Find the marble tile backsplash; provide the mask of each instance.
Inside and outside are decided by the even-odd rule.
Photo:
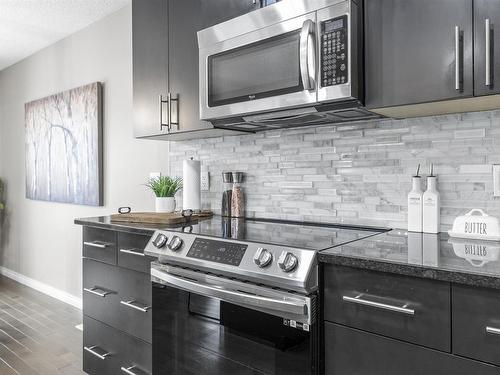
[[[492,215],[500,216],[500,198],[493,198],[492,164],[500,164],[500,111],[493,111],[400,120],[385,119],[339,126],[335,125],[277,130],[248,135],[214,138],[184,142],[172,142],[170,146],[170,174],[182,176],[182,160],[193,157],[200,160],[210,173],[210,191],[203,193],[203,206],[220,213],[222,186],[221,171],[242,171],[246,173],[245,187],[247,216],[325,222],[337,222],[405,228],[407,217],[407,194],[411,187],[411,177],[420,162],[425,175],[430,164],[434,164],[442,199],[441,216],[443,230],[448,229],[454,218],[472,208],[482,208]]]

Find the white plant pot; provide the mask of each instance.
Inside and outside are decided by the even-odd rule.
[[[156,197],[155,205],[157,214],[158,213],[171,213],[175,211],[176,202],[174,197]]]

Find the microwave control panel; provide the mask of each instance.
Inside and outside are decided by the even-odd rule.
[[[321,24],[321,86],[324,87],[339,85],[348,83],[348,22],[347,15],[343,15],[323,22]]]

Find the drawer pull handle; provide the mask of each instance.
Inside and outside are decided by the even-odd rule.
[[[129,375],[148,375],[148,373],[142,370],[136,366],[133,366],[129,367],[121,367],[121,371]]]
[[[396,306],[378,302],[370,301],[365,299],[361,299],[362,295],[355,296],[357,297],[343,296],[342,298],[344,301],[353,303],[377,308],[390,311],[397,312],[409,315],[414,315],[415,313],[414,309],[407,308],[407,304],[400,306]]]
[[[138,249],[130,248],[132,249],[120,249],[120,252],[123,253],[129,254],[142,257],[145,257],[145,254]]]
[[[89,241],[85,241],[82,243],[86,246],[94,247],[96,248],[105,249],[111,245],[108,243],[97,241],[87,242]]]
[[[111,355],[111,353],[107,352],[100,348],[96,345],[97,346],[85,347],[84,345],[84,350],[85,350],[101,360],[105,360],[107,357]],[[97,351],[98,350],[102,353],[100,353]]]
[[[138,302],[134,300],[126,301],[121,300],[120,303],[126,306],[143,312],[147,312],[151,307],[152,306],[145,306],[147,305],[140,306]]]
[[[500,335],[500,329],[498,328],[491,327],[487,326],[486,328],[486,332],[491,334]]]
[[[84,288],[83,290],[86,292],[99,296],[104,298],[105,297],[109,294],[113,293],[112,292],[98,287],[94,287],[92,288]]]

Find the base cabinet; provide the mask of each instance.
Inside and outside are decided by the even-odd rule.
[[[345,375],[350,374],[355,375],[420,375],[435,374],[452,375],[469,375],[473,374],[490,375],[500,375],[500,369],[494,366],[471,360],[434,350],[369,333],[359,330],[327,322],[325,326],[325,375]]]
[[[90,375],[105,375],[126,374],[143,375],[152,374],[152,287],[150,279],[150,265],[152,258],[144,255],[143,250],[150,237],[146,235],[89,227],[84,227],[83,234],[83,334],[83,371]]]

